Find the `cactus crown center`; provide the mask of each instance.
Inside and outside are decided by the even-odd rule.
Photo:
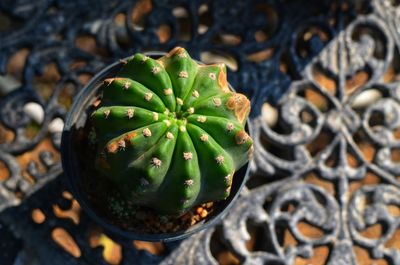
[[[192,110],[188,110],[190,109],[186,110],[182,110],[175,112],[170,112],[168,116],[172,122],[174,119],[175,123],[177,120],[185,120],[189,115],[193,114]]]

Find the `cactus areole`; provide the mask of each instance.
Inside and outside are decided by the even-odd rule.
[[[164,56],[156,60],[141,54],[136,54],[123,62],[123,66],[115,78],[106,79],[102,87],[103,94],[100,106],[91,114],[98,142],[98,150],[96,156],[96,168],[116,184],[122,195],[134,204],[151,208],[162,214],[178,215],[201,203],[223,200],[229,196],[234,173],[247,162],[252,149],[252,140],[245,131],[244,127],[250,108],[250,102],[244,95],[231,91],[228,87],[225,64],[201,65],[192,59],[184,48],[177,47]]]

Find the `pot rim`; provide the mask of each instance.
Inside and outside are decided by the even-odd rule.
[[[179,231],[172,233],[142,233],[138,231],[125,230],[108,222],[107,219],[98,214],[89,204],[84,197],[83,193],[78,186],[78,182],[80,174],[75,174],[78,170],[74,171],[71,159],[74,152],[69,140],[70,129],[78,122],[77,118],[88,102],[84,100],[90,99],[99,88],[95,86],[99,84],[104,80],[108,73],[112,72],[122,65],[121,60],[108,65],[96,74],[78,93],[74,98],[74,101],[66,116],[62,134],[60,151],[63,171],[70,189],[74,197],[78,202],[85,213],[93,220],[107,231],[114,235],[132,240],[139,240],[153,242],[169,242],[184,239],[204,229],[211,227],[224,217],[235,202],[248,179],[250,168],[248,162],[234,173],[239,180],[239,172],[242,179],[236,188],[236,192],[232,193],[233,189],[233,183],[230,196],[223,201],[228,202],[221,209],[216,208],[210,218],[202,221],[192,226],[188,229]],[[166,54],[165,52],[156,51],[146,52],[144,54],[150,57],[160,57]],[[246,131],[250,134],[252,130],[248,120],[246,122]],[[235,91],[229,83],[230,90]],[[132,56],[122,59],[125,60]],[[200,64],[204,63],[196,61]]]

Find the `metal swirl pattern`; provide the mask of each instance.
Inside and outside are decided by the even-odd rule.
[[[5,264],[45,264],[50,260],[55,264],[214,264],[222,263],[241,264],[400,264],[399,238],[400,234],[400,65],[400,7],[391,0],[354,1],[219,1],[198,0],[194,1],[99,1],[7,0],[0,2],[0,120],[0,242],[0,261]],[[249,122],[255,148],[251,168],[251,177],[245,189],[227,216],[214,227],[180,242],[165,244],[161,252],[152,252],[141,248],[139,244],[109,235],[92,223],[66,189],[59,158],[60,134],[64,119],[74,96],[94,74],[108,64],[136,52],[155,50],[168,50],[177,45],[184,46],[194,58],[210,63],[214,60],[227,62],[229,81],[235,89],[251,98],[252,110]]]

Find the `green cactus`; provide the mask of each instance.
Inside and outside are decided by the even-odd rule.
[[[96,167],[115,183],[125,198],[132,201],[137,205],[147,206],[162,214],[180,214],[201,203],[225,199],[229,194],[234,172],[247,162],[252,149],[252,141],[243,128],[250,109],[250,102],[244,95],[232,92],[229,88],[226,77],[226,69],[224,64],[208,65],[198,65],[183,48],[177,47],[166,55],[156,60],[141,54],[136,54],[126,61],[115,78],[104,80],[101,105],[93,112],[92,116],[99,147],[97,154]]]

